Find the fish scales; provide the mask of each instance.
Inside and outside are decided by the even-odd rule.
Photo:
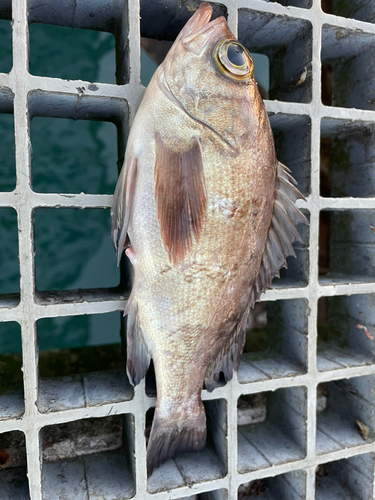
[[[148,447],[148,473],[169,458],[181,452],[199,450],[204,446],[206,437],[206,419],[201,397],[203,382],[210,391],[216,386],[221,371],[228,381],[238,366],[243,347],[247,313],[282,266],[286,265],[285,258],[292,253],[291,243],[300,237],[295,224],[307,221],[293,203],[301,197],[287,168],[277,162],[268,117],[253,76],[251,56],[236,40],[222,17],[210,22],[212,8],[207,4],[202,4],[184,27],[163,63],[157,70],[146,90],[129,135],[124,165],[116,189],[112,211],[112,236],[119,260],[124,248],[134,267],[134,279],[132,292],[125,310],[127,316],[127,372],[132,383],[136,384],[144,377],[152,357],[157,381],[157,404]]]

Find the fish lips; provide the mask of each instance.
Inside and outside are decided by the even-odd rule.
[[[183,39],[183,43],[187,44],[195,38],[203,33],[207,30],[212,28],[217,25],[222,23],[226,23],[226,19],[222,16],[217,18],[210,22],[211,17],[212,13],[212,7],[206,3],[202,3],[197,10],[184,27],[181,31],[176,40],[180,40]]]

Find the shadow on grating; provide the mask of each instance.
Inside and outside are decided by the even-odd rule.
[[[147,483],[147,488],[150,493],[154,493],[184,486],[196,484],[224,477],[227,473],[227,404],[225,400],[219,399],[204,402],[207,420],[207,441],[204,449],[198,452],[181,454],[174,458],[167,461],[153,472]],[[152,421],[154,414],[154,407],[146,413],[146,442],[148,442]],[[217,493],[218,496],[211,498],[221,500],[226,498],[221,496]]]
[[[319,270],[320,276],[319,280],[322,285],[337,283],[367,283],[375,281],[375,210],[333,210],[331,211],[321,211],[320,216],[319,255]]]
[[[372,197],[375,189],[374,160],[375,152],[374,140],[375,132],[374,124],[369,122],[352,122],[348,125],[347,121],[324,118],[321,125],[321,147],[320,156],[321,160],[320,173],[320,192],[322,196],[339,197]]]
[[[34,211],[35,259],[36,288],[41,291],[104,288],[115,287],[119,284],[120,274],[111,242],[110,233],[111,222],[109,209],[39,208]]]
[[[15,322],[0,322],[0,420],[11,418],[18,418],[22,416],[24,412],[24,394],[23,387],[22,364],[21,328],[19,324]]]
[[[316,489],[315,500],[340,500],[344,499],[357,500],[366,500],[373,497],[374,472],[374,453],[360,455],[346,459],[319,465],[316,470],[316,478],[315,487]]]
[[[125,372],[125,363],[120,342],[121,316],[119,312],[99,315],[85,315],[73,317],[51,318],[42,319],[37,322],[37,332],[39,340],[39,384],[38,409],[42,412],[59,411],[107,404],[130,400],[133,396],[133,389],[130,385]],[[103,346],[103,336],[105,337],[107,344]]]
[[[30,500],[26,466],[26,450],[25,437],[23,433],[18,431],[14,431],[0,434],[0,496],[2,499],[19,500]]]
[[[181,30],[193,13],[199,6],[201,0],[194,0],[187,2],[184,0],[160,0],[157,2],[146,0],[140,0],[140,22],[141,36],[152,39],[174,41]],[[221,16],[228,17],[226,6],[220,3],[210,2],[213,8],[212,20]]]
[[[1,55],[0,62],[0,73],[9,73],[11,70],[13,65],[12,56],[12,29],[11,24],[8,20],[0,19],[0,51]]]
[[[241,485],[238,490],[238,500],[255,500],[259,499],[276,500],[304,500],[306,497],[306,475],[305,471],[299,470],[273,477],[255,480]]]
[[[270,77],[269,94],[269,99],[291,102],[310,102],[312,94],[311,86],[312,80],[312,69],[311,65],[312,51],[312,25],[307,21],[276,15],[271,13],[254,11],[247,9],[238,9],[238,25],[239,41],[252,52],[263,54],[269,58]]]
[[[375,7],[373,2],[365,2],[362,0],[352,0],[349,2],[338,0],[322,0],[321,5],[323,11],[330,14],[351,19],[356,19],[361,21],[375,23]]]
[[[287,288],[304,287],[308,285],[309,267],[309,226],[305,224],[298,224],[297,227],[299,233],[302,241],[296,241],[293,243],[293,247],[296,257],[292,256],[287,257],[286,261],[287,265],[287,268],[284,267],[280,269],[280,278],[274,276],[272,283],[272,288]],[[310,218],[310,213],[303,209],[302,211],[308,222]]]
[[[228,494],[226,490],[222,489],[219,490],[211,491],[210,491],[199,494],[197,494],[189,496],[180,497],[175,500],[228,500]]]
[[[304,458],[306,454],[306,447],[307,393],[304,387],[279,389],[274,392],[267,392],[262,395],[240,396],[238,403],[238,472],[243,473],[266,468]]]
[[[284,6],[293,6],[301,8],[311,8],[313,1],[314,0],[268,0],[266,1],[276,2]]]
[[[318,455],[338,450],[373,442],[374,438],[375,421],[374,410],[375,398],[373,390],[374,382],[374,376],[363,376],[346,380],[342,380],[321,384],[318,388],[318,393],[322,394],[326,399],[323,411],[318,411],[317,420],[316,450]]]
[[[311,120],[309,116],[291,115],[287,115],[280,113],[275,114],[270,114],[269,118],[274,137],[277,159],[291,170],[291,174],[298,183],[298,188],[305,197],[309,195],[311,191]]]
[[[1,173],[0,180],[0,191],[8,192],[13,191],[16,185],[15,151],[14,126],[14,118],[13,114],[0,113],[0,148],[1,152],[0,163],[0,169]]]
[[[318,340],[317,367],[319,371],[334,370],[354,366],[363,366],[375,363],[375,319],[374,315],[375,307],[375,298],[373,294],[360,294],[347,296],[323,297],[318,302]]]
[[[374,75],[375,71],[374,66],[368,63],[373,57],[375,34],[365,32],[365,30],[345,28],[328,25],[323,25],[322,32],[322,50],[321,57],[323,65],[329,65],[333,75],[328,77],[332,81],[331,106],[375,110],[375,101],[373,97],[375,85]],[[329,99],[325,101],[329,105]]]
[[[307,356],[308,302],[304,299],[293,299],[257,303],[249,314],[249,323],[244,350],[238,372],[238,382],[246,383],[283,377],[288,377],[307,372]]]
[[[120,415],[96,419],[94,418],[45,427],[41,430],[43,455],[42,480],[42,491],[43,499],[47,500],[56,497],[60,500],[85,500],[99,495],[103,498],[110,498],[114,500],[121,500],[132,497],[135,493],[133,448],[134,444],[134,426],[133,415]]]
[[[19,261],[18,254],[18,235],[17,212],[12,208],[0,208],[0,224],[1,230],[0,251],[0,301],[4,302],[4,306],[7,306],[6,301],[15,302],[14,306],[19,301],[20,281]]]

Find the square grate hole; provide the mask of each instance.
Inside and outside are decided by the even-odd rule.
[[[120,415],[101,418],[93,418],[45,427],[41,431],[42,448],[43,452],[42,487],[43,499],[47,500],[56,497],[62,500],[95,498],[99,490],[103,498],[110,498],[114,500],[123,500],[131,497],[135,494],[134,475],[134,459],[131,452],[134,442],[134,420],[132,415]]]
[[[115,124],[108,122],[45,117],[33,117],[30,128],[32,148],[32,184],[35,191],[46,193],[90,193],[113,194],[118,175],[117,162],[117,130]]]
[[[14,119],[13,114],[8,114],[0,113],[0,148],[2,153],[0,159],[0,169],[1,173],[0,180],[0,191],[8,192],[13,191],[16,185],[15,151],[14,126]]]
[[[252,52],[263,54],[269,57],[270,76],[269,99],[292,102],[310,102],[312,94],[311,88],[312,76],[311,62],[312,54],[312,27],[310,23],[301,19],[290,18],[286,16],[280,16],[267,12],[261,12],[244,9],[238,9],[238,25],[239,41]]]
[[[287,7],[289,6],[293,6],[301,8],[311,8],[313,1],[314,0],[265,0],[267,1],[276,2],[282,5]]]
[[[204,449],[198,452],[181,454],[169,460],[156,469],[147,481],[147,489],[151,494],[184,486],[190,486],[204,482],[211,481],[224,477],[227,473],[227,404],[225,400],[220,399],[204,402],[207,420],[207,440]],[[148,441],[155,409],[151,408],[146,415],[146,443]],[[218,492],[212,499],[224,500],[223,492]]]
[[[297,229],[301,237],[301,241],[296,241],[293,243],[293,247],[296,257],[290,255],[286,260],[287,268],[280,268],[280,278],[276,277],[273,280],[272,287],[277,288],[287,288],[304,287],[308,285],[309,275],[309,226],[305,224],[298,224]],[[309,222],[310,217],[310,213],[303,209],[302,212]]]
[[[272,477],[255,480],[241,485],[238,490],[238,500],[255,500],[259,499],[276,500],[304,500],[306,497],[306,474],[304,470],[299,470]]]
[[[323,25],[322,30],[322,52],[321,57],[323,64],[331,66],[332,76],[332,90],[331,105],[339,107],[353,108],[375,110],[375,91],[374,74],[375,70],[372,64],[367,63],[373,58],[375,35],[360,29],[345,28],[328,25]],[[325,102],[329,104],[329,100]]]
[[[307,393],[304,387],[278,389],[274,392],[267,392],[261,397],[253,395],[241,396],[238,401],[238,419],[242,416],[238,430],[238,472],[244,473],[260,469],[268,468],[272,466],[297,460],[304,458],[306,454],[306,429]],[[244,413],[248,408],[248,423],[244,423]]]
[[[363,366],[375,363],[375,297],[372,293],[347,296],[324,297],[319,300],[318,305],[318,345],[317,368],[321,371],[340,369],[350,366]]]
[[[176,500],[228,500],[228,493],[227,491],[222,489],[223,490],[208,491],[195,495],[190,495],[187,497],[180,497]]]
[[[228,500],[228,494],[226,490],[222,489],[218,490],[212,491],[208,491],[200,494],[194,494],[190,496],[187,496],[179,497],[175,500]]]
[[[80,80],[92,82],[116,83],[116,67],[115,40],[112,34],[83,29],[73,29],[69,27],[47,25],[43,24],[31,24],[29,28],[30,48],[30,74],[72,80]],[[74,46],[74,57],[71,51]]]
[[[309,116],[293,115],[289,115],[278,113],[269,115],[270,122],[274,137],[277,159],[291,170],[291,174],[298,183],[298,188],[304,196],[309,196],[311,189],[311,120]]]
[[[370,122],[350,122],[325,118],[321,123],[321,144],[320,157],[321,161],[320,170],[320,192],[322,196],[341,197],[372,197],[375,190],[375,180],[374,167],[375,149],[374,142],[375,131],[374,124]]]
[[[43,291],[52,290],[85,289],[116,287],[119,283],[119,270],[116,265],[115,255],[110,238],[110,229],[111,225],[109,209],[73,209],[69,208],[55,209],[48,209],[40,208],[35,211],[34,217],[36,284],[38,290]]]
[[[12,31],[11,22],[4,19],[0,19],[0,51],[1,55],[0,62],[0,73],[9,73],[11,70],[13,65],[12,58]]]
[[[166,56],[173,43],[172,41],[164,40],[159,40],[150,38],[142,37],[141,40],[141,82],[146,88],[149,83],[152,77],[158,66],[162,63]]]
[[[18,253],[18,241],[17,212],[12,208],[0,208],[0,225],[1,229],[0,252],[0,301],[4,302],[4,306],[8,300],[14,305],[19,302],[20,281],[20,277]]]
[[[23,433],[19,431],[13,431],[4,434],[0,434],[0,495],[2,499],[30,500],[27,476],[26,459],[26,452],[25,437]]]
[[[334,14],[334,15],[362,21],[374,23],[375,21],[375,7],[372,1],[352,0],[348,2],[340,0],[322,0],[321,6],[323,11],[330,14]]]
[[[373,498],[374,470],[374,454],[370,453],[328,463],[319,465],[316,470],[316,489],[315,500],[339,500],[343,499],[358,500],[367,500]]]
[[[245,383],[282,377],[289,377],[306,372],[307,354],[307,339],[308,317],[309,311],[307,301],[303,299],[293,299],[270,302],[262,302],[255,305],[254,309],[250,311],[249,320],[249,328],[247,332],[245,345],[238,373],[238,379],[239,383]]]
[[[342,380],[324,383],[318,386],[318,394],[322,394],[327,400],[321,411],[318,404],[316,446],[317,454],[322,454],[351,447],[373,442],[374,438],[375,420],[374,410],[375,398],[373,389],[375,376],[363,376],[346,380]]]
[[[19,324],[15,322],[0,322],[0,420],[11,418],[18,418],[22,416],[24,412],[24,399],[22,369],[22,361],[21,328]]]
[[[37,323],[37,331],[39,342],[39,387],[38,408],[42,413],[78,408],[97,406],[129,400],[133,397],[133,389],[129,383],[124,368],[125,364],[120,343],[120,313],[104,314],[40,319]]]
[[[322,285],[333,283],[350,283],[373,282],[375,278],[375,210],[343,210],[341,211],[321,211],[320,216],[319,249],[319,267],[320,281]]]
[[[160,3],[152,1],[142,1],[140,3],[140,22],[141,36],[152,39],[174,41],[177,36],[183,27],[198,7],[200,3],[187,3],[183,0],[163,3],[162,12]],[[227,20],[228,16],[227,7],[221,3],[213,2],[209,2],[213,9],[212,20],[224,15]]]

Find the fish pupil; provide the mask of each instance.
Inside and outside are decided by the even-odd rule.
[[[244,54],[244,49],[240,45],[233,43],[228,46],[227,53],[228,60],[235,66],[236,66],[240,67],[245,65],[246,64],[246,60]]]

